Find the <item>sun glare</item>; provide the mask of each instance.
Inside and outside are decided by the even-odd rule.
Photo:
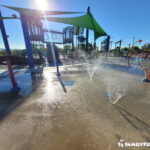
[[[41,9],[39,10],[43,11],[47,9],[47,4],[48,6],[47,1],[48,0],[36,0],[37,5],[38,9]]]

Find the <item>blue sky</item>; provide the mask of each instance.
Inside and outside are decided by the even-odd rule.
[[[134,36],[137,40],[141,39],[143,40],[143,44],[149,42],[150,42],[150,18],[149,20],[150,15],[149,10],[150,4],[150,0],[48,0],[49,4],[48,5],[50,10],[73,11],[86,11],[88,5],[89,6],[91,7],[91,11],[93,15],[102,28],[107,32],[107,34],[111,35],[112,39],[110,39],[114,42],[123,39],[123,46],[128,46],[129,43],[132,43]],[[21,24],[19,20],[5,20],[4,22],[6,27],[6,31],[9,36],[9,41],[11,49],[12,48],[24,48],[24,42],[23,35],[21,27]],[[4,5],[21,7],[32,8],[36,8],[35,0],[1,0],[0,5]],[[5,8],[0,7],[3,16],[10,16],[15,13],[16,15],[17,13],[16,12]],[[50,23],[50,28],[60,30],[62,30],[63,25],[56,23]],[[0,48],[4,47],[1,35],[0,33]],[[100,46],[100,42],[105,38],[103,37],[102,37],[97,40],[97,45]],[[91,31],[90,33],[90,43],[94,39],[92,35],[93,35]]]

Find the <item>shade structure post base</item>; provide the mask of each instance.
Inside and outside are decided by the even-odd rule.
[[[150,80],[144,78],[144,79],[141,80],[144,82],[150,83]]]
[[[17,93],[22,89],[20,87],[15,87],[11,89],[11,92],[13,93]]]

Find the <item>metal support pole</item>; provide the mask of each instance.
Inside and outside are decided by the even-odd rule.
[[[77,38],[78,40],[77,42],[78,46],[78,50],[79,48],[79,34]]]
[[[56,59],[56,66],[57,72],[57,76],[60,76],[61,75],[59,70],[59,66],[57,58]]]
[[[106,52],[107,54],[109,50],[110,40],[110,36],[107,36],[106,43]]]
[[[76,50],[78,48],[77,39],[77,34],[76,37]]]
[[[86,32],[86,52],[88,52],[88,45],[89,33],[89,29],[87,29]],[[90,7],[88,6],[87,10],[87,14],[90,14]]]
[[[17,92],[22,88],[18,87],[18,86],[14,76],[13,70],[11,64],[10,60],[7,60],[8,71],[9,71],[10,76],[13,88],[10,90],[13,92]]]
[[[8,39],[8,37],[6,33],[6,32],[3,20],[1,19],[0,20],[0,27],[3,39],[6,51],[7,55],[11,55],[10,49],[8,41],[7,37]],[[2,17],[1,10],[0,12],[0,18]]]
[[[120,39],[119,44],[120,42],[119,51],[119,55],[120,57],[121,49],[122,39],[121,41]]]
[[[34,63],[32,51],[32,48],[30,40],[29,31],[27,21],[27,17],[22,13],[20,13],[22,26],[23,30],[24,37],[26,48],[27,55],[28,57],[29,66],[30,68],[34,68]]]
[[[96,50],[96,40],[94,43],[94,50]]]
[[[74,52],[74,34],[73,36],[72,39],[73,37],[72,42],[72,49]]]
[[[88,41],[89,33],[89,29],[87,29],[86,32],[86,50],[88,53]]]
[[[129,67],[130,65],[130,55],[129,57],[130,47],[131,47],[129,43],[129,48],[127,52],[128,64]]]

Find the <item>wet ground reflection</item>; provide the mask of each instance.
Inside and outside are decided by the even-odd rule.
[[[117,144],[120,139],[131,142],[143,141],[145,142],[150,140],[149,132],[150,118],[149,120],[150,113],[149,109],[150,105],[150,94],[149,92],[150,84],[141,83],[141,76],[138,76],[113,69],[107,69],[100,63],[95,67],[92,66],[96,64],[86,64],[70,66],[70,68],[63,66],[60,67],[61,79],[68,93],[64,92],[56,74],[55,68],[49,68],[51,67],[44,68],[43,73],[36,76],[34,73],[30,76],[31,88],[34,92],[27,97],[25,102],[6,117],[5,120],[1,121],[0,128],[0,144],[2,149],[11,149],[20,150],[24,149],[39,150],[46,150],[50,149],[55,150],[112,150],[120,149]],[[111,97],[111,101],[115,101],[117,95],[122,95],[115,105],[111,104],[109,97],[105,97],[105,92]],[[92,67],[93,69],[88,70],[87,67]],[[89,76],[90,72],[93,76]]]
[[[42,72],[43,74],[43,69],[41,68],[39,68],[39,70],[26,71],[23,73],[22,74],[19,70],[14,73],[16,74],[17,72],[16,79],[18,84],[21,88],[20,92],[18,93],[11,93],[10,90],[12,87],[11,82],[8,75],[5,76],[1,79],[0,80],[1,84],[0,89],[0,119],[2,119],[14,110],[19,106],[34,93],[39,86],[42,81],[43,77]]]

